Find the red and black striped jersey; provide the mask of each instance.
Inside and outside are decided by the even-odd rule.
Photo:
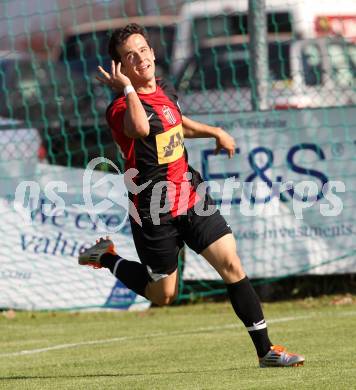
[[[197,186],[202,180],[198,173],[188,166],[188,156],[184,144],[184,139],[182,123],[182,115],[178,103],[178,96],[173,87],[164,80],[157,79],[157,87],[155,92],[147,94],[137,94],[146,112],[150,126],[149,136],[142,138],[134,139],[126,136],[124,132],[124,115],[127,108],[125,95],[121,95],[114,99],[107,109],[106,117],[114,139],[121,152],[125,161],[125,169],[136,168],[139,172],[135,179],[135,184],[140,185],[151,181],[151,184],[134,198],[134,202],[142,218],[149,216],[151,197],[154,186],[162,182],[170,183],[166,186],[162,185],[163,190],[157,207],[163,206],[167,195],[169,203],[170,211],[164,215],[173,217],[183,214],[199,200],[196,190]],[[189,171],[191,175],[185,175]]]

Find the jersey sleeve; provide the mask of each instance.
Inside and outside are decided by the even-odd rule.
[[[113,134],[114,135],[118,135],[120,132],[123,133],[124,127],[124,116],[127,108],[126,101],[123,97],[119,97],[119,98],[113,101],[108,107],[106,112],[106,116],[107,122]]]
[[[126,160],[130,159],[133,151],[134,140],[126,136],[124,132],[124,116],[127,109],[126,99],[122,96],[113,101],[108,107],[106,112],[106,116],[107,122],[111,130],[112,135],[115,142],[123,158]]]

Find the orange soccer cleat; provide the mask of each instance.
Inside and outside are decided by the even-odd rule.
[[[278,345],[273,345],[270,350],[264,357],[259,359],[259,363],[260,367],[264,368],[271,367],[294,367],[303,365],[305,358],[301,355],[296,354],[288,352],[285,347]]]
[[[114,244],[108,236],[106,239],[101,238],[97,240],[95,245],[81,252],[79,255],[78,261],[79,265],[86,265],[91,266],[94,268],[102,268],[100,261],[101,256],[106,253],[110,253],[114,255],[117,255]]]

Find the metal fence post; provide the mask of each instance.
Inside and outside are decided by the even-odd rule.
[[[249,44],[250,57],[252,73],[251,96],[252,109],[255,111],[266,110],[268,109],[268,59],[266,11],[265,0],[249,0],[248,22]]]

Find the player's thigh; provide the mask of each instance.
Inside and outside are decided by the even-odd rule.
[[[216,208],[212,209],[214,211],[206,215],[200,215],[193,208],[188,211],[187,216],[180,225],[184,240],[188,246],[198,254],[200,254],[207,248],[222,237],[232,233],[231,229],[224,218]]]
[[[156,304],[163,305],[171,303],[177,295],[178,291],[178,272],[177,272],[179,252],[183,245],[183,242],[176,226],[170,222],[159,225],[154,225],[150,223],[143,223],[142,227],[132,222],[131,226],[136,249],[142,264],[145,265],[151,280],[148,284],[145,291],[147,297]]]
[[[194,210],[190,210],[184,239],[188,246],[197,253],[202,255],[217,271],[227,283],[235,282],[241,279],[244,275],[240,260],[237,254],[236,243],[230,227],[227,223],[225,219],[218,210],[207,216],[198,216]]]
[[[133,222],[132,221],[131,225],[134,242],[141,263],[146,266],[148,272],[151,278],[155,282],[171,274],[177,269],[179,252],[183,244],[176,227],[172,224],[168,223],[159,225],[154,225],[150,223],[143,223],[142,227]]]
[[[237,253],[236,242],[232,233],[230,233],[221,237],[211,244],[205,249],[200,254],[213,266],[223,279],[227,283],[233,283],[238,281],[245,277],[245,274],[241,262]]]

